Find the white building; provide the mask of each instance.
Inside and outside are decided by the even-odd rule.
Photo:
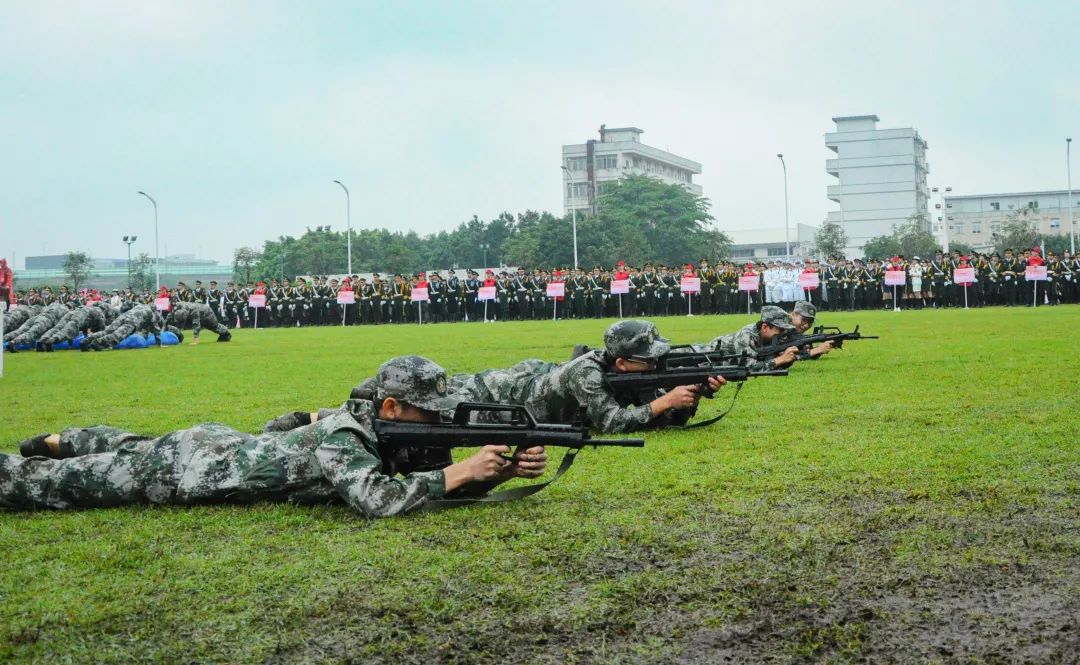
[[[562,165],[564,169],[564,213],[569,214],[572,210],[595,212],[595,199],[603,192],[605,184],[633,174],[647,175],[668,183],[682,185],[695,194],[702,194],[701,186],[692,182],[692,177],[701,173],[701,163],[640,143],[640,136],[644,131],[634,127],[608,129],[601,124],[599,140],[591,139],[584,144],[562,145]]]
[[[944,245],[945,224],[948,223],[948,239],[950,243],[961,243],[969,245],[976,251],[982,252],[991,250],[995,244],[994,235],[1002,232],[1005,224],[1012,219],[1029,221],[1037,227],[1039,233],[1045,235],[1069,234],[1069,193],[1065,190],[956,196],[944,197],[946,215],[937,210],[933,222],[933,233],[940,243]],[[1080,224],[1080,198],[1074,190],[1072,194],[1072,218],[1074,231]]]
[[[827,198],[839,204],[839,210],[828,212],[828,221],[841,224],[847,235],[849,245],[846,252],[849,258],[861,256],[861,248],[869,239],[892,233],[893,226],[905,222],[913,213],[926,214],[928,198],[926,178],[929,169],[925,154],[927,145],[914,128],[877,129],[878,115],[832,117],[837,131],[825,134],[825,145],[836,154],[836,158],[826,160],[826,172],[838,179],[838,183],[827,187]],[[927,218],[926,231],[931,230]]]
[[[764,261],[776,260],[787,261],[787,234],[784,228],[771,228],[767,229],[724,230],[732,240],[729,256],[733,262]],[[800,261],[813,257],[813,246],[818,227],[797,223],[790,233],[791,260]]]

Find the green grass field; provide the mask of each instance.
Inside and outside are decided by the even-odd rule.
[[[819,322],[882,336],[796,367],[789,378],[753,381],[725,421],[704,430],[649,433],[645,449],[585,450],[567,476],[546,491],[519,502],[368,521],[342,507],[238,506],[96,510],[66,513],[0,513],[0,662],[489,662],[494,663],[773,662],[1076,662],[1080,657],[1080,469],[1078,371],[1080,307],[823,315]],[[5,357],[0,449],[10,451],[26,436],[71,425],[109,424],[154,434],[212,419],[251,431],[282,412],[338,404],[386,358],[405,353],[425,354],[454,372],[506,366],[526,357],[564,360],[575,342],[598,344],[609,321],[238,331],[233,342],[132,352],[21,354]],[[677,342],[703,341],[751,320],[745,316],[658,319],[661,331]],[[723,399],[703,405],[703,416],[725,407],[731,391]]]

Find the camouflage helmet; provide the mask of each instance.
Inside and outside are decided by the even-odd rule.
[[[664,355],[671,349],[667,339],[661,337],[656,327],[653,323],[643,320],[622,320],[611,325],[605,332],[604,339],[607,352],[618,358],[634,358],[653,359]]]
[[[800,314],[805,319],[815,320],[817,312],[817,307],[810,302],[806,301],[796,301],[792,312]]]
[[[398,357],[384,362],[376,373],[374,384],[375,400],[380,401],[390,397],[415,407],[431,411],[444,411],[454,409],[461,399],[448,395],[446,371],[440,366],[427,358],[414,355]]]
[[[788,313],[779,307],[773,306],[764,306],[761,310],[761,314],[760,321],[784,330],[792,330],[795,328]]]

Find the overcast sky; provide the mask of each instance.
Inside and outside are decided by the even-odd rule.
[[[823,137],[832,116],[877,113],[883,127],[916,127],[929,144],[930,183],[969,193],[1065,188],[1065,136],[1080,133],[1080,4],[1073,2],[653,2],[210,2],[0,1],[0,255],[11,257],[82,250],[98,257],[124,257],[123,234],[139,234],[134,250],[154,253],[152,207],[136,191],[147,190],[160,204],[161,250],[229,261],[233,248],[324,224],[345,227],[345,194],[330,181],[340,178],[352,191],[352,225],[434,232],[472,217],[535,209],[561,212],[560,145],[596,138],[598,125],[641,127],[643,142],[702,162],[701,183],[724,229],[783,227],[783,181],[777,151],[787,157],[792,221],[818,225],[834,204],[827,200]]]

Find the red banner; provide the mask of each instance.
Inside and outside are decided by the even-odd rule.
[[[975,282],[975,269],[970,267],[968,268],[955,268],[953,274],[953,282],[957,284],[970,284]]]
[[[682,277],[680,284],[680,288],[683,293],[696,293],[700,292],[700,278],[696,277]]]
[[[759,290],[760,275],[745,275],[739,277],[739,290],[747,292]]]
[[[170,298],[166,297],[159,298],[155,298],[154,302],[155,308],[159,311],[167,311],[171,309],[171,303]]]
[[[266,304],[266,294],[254,294],[249,296],[248,303],[248,307],[255,308],[265,308]]]
[[[629,285],[630,281],[626,278],[621,280],[612,280],[610,288],[610,293],[613,295],[625,294],[629,293]]]
[[[884,284],[888,286],[904,286],[906,283],[906,271],[902,270],[889,270],[884,273]]]
[[[355,304],[355,291],[341,291],[337,293],[337,303],[345,305]]]
[[[489,286],[485,287],[478,287],[477,300],[482,301],[492,301],[496,299],[496,295],[497,287],[493,286]]]
[[[429,301],[429,290],[426,288],[413,288],[411,291],[411,300],[415,302],[425,302]]]
[[[1048,273],[1047,266],[1027,266],[1025,272],[1025,279],[1028,281],[1044,281],[1048,280]]]

